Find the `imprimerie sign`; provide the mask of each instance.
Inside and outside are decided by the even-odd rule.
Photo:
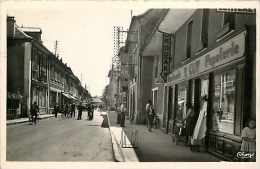
[[[232,61],[240,58],[244,55],[245,49],[245,43],[246,31],[243,31],[243,32],[236,36],[230,39],[221,45],[212,50],[198,58],[188,64],[181,67],[181,68],[177,69],[171,73],[168,77],[168,82],[174,81],[174,83],[177,83],[185,79],[189,79],[194,77],[200,74],[216,67],[219,66],[223,65]]]

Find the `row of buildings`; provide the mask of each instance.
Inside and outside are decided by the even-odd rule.
[[[59,104],[61,107],[67,103],[77,103],[89,100],[91,97],[90,93],[81,84],[80,80],[74,74],[70,67],[57,56],[44,46],[41,37],[42,31],[40,28],[30,27],[20,27],[17,25],[14,17],[8,16],[7,19],[7,119],[11,119],[23,117],[27,117],[30,112],[30,105],[35,102],[39,105],[40,113],[44,113],[51,114],[55,104]]]
[[[168,134],[173,133],[176,120],[182,120],[186,115],[186,109],[188,104],[193,105],[195,113],[195,123],[202,108],[203,98],[206,98],[207,102],[206,110],[207,114],[207,128],[205,144],[203,146],[210,152],[224,159],[231,160],[235,160],[235,155],[240,148],[241,140],[241,131],[245,126],[248,119],[256,117],[255,101],[256,81],[256,17],[254,9],[237,10],[217,9],[150,9],[143,14],[138,16],[133,16],[130,25],[125,46],[121,48],[119,55],[121,62],[121,67],[120,71],[111,69],[109,74],[110,82],[107,88],[109,94],[108,98],[110,107],[124,102],[127,104],[129,117],[134,122],[140,124],[145,124],[146,118],[145,105],[148,99],[152,100],[156,112],[160,119],[160,128]]]

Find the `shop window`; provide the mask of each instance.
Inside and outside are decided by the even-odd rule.
[[[235,87],[236,73],[235,69],[222,73],[214,75],[214,89],[213,110],[213,130],[214,130],[226,133],[233,134],[234,132],[234,124],[235,104],[235,95],[236,89]]]
[[[49,95],[50,99],[50,107],[53,108],[55,106],[56,102],[56,92],[54,92],[50,91],[50,97]]]
[[[45,107],[46,105],[46,90],[44,89],[40,89],[39,92],[39,107]]]
[[[178,90],[177,105],[176,120],[183,120],[183,119],[186,115],[186,108],[187,94],[187,90],[185,85],[178,85]]]

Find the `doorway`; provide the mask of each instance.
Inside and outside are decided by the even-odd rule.
[[[169,122],[172,117],[172,111],[173,105],[171,104],[173,104],[172,100],[173,96],[173,87],[171,86],[169,86],[168,93],[168,109],[167,113],[168,112],[167,114],[166,133],[168,133],[170,129],[169,124]]]

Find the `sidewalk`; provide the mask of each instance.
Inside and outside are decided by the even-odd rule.
[[[9,125],[21,123],[24,123],[29,122],[29,118],[28,117],[26,118],[22,118],[10,120],[7,120],[6,124]],[[54,117],[54,114],[40,114],[39,117],[39,119],[44,119]]]
[[[146,125],[140,125],[130,124],[128,119],[126,122],[124,130],[129,139],[133,136],[133,131],[137,131],[137,137],[135,138],[136,144],[135,151],[138,157],[139,161],[146,162],[217,162],[221,160],[214,156],[206,152],[192,152],[189,148],[182,145],[175,145],[172,141],[171,136],[164,133],[159,129],[153,129],[152,132],[148,132]],[[110,123],[117,127],[120,126],[116,124],[116,112],[109,112]]]

